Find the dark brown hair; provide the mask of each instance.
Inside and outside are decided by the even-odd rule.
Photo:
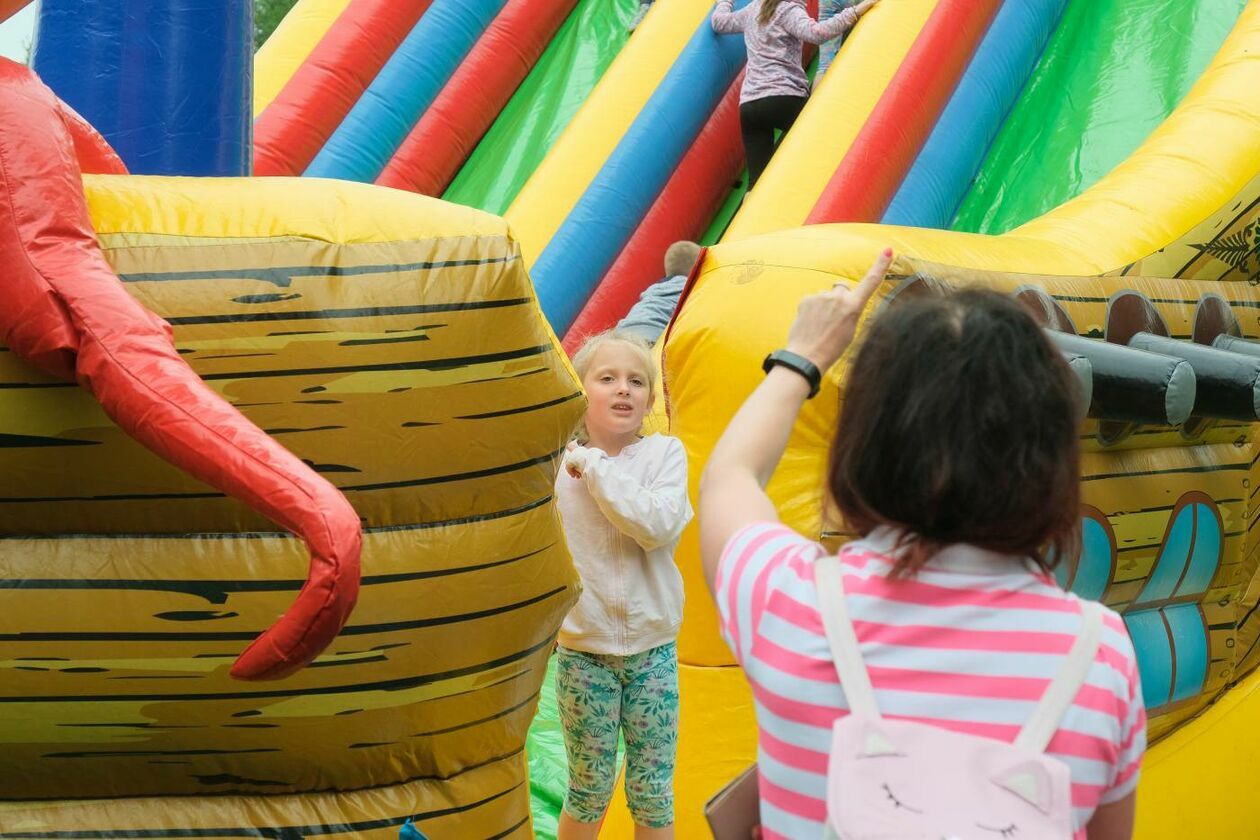
[[[1011,298],[986,290],[967,290],[940,296],[930,295],[897,302],[871,322],[853,361],[831,456],[828,487],[849,525],[864,534],[883,524],[904,531],[893,577],[910,576],[949,543],[969,543],[992,551],[1029,556],[1047,570],[1079,553],[1079,464],[1077,410],[1079,392],[1067,364],[1031,317]]]
[[[772,18],[778,6],[784,0],[761,0],[761,6],[758,13],[757,18],[758,23],[763,26],[768,24]]]

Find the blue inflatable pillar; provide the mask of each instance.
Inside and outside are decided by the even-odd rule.
[[[252,155],[252,0],[111,0],[91,3],[80,0],[42,0],[31,66],[51,88],[102,133],[134,174],[225,176],[249,175]]]

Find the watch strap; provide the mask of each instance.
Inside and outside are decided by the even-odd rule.
[[[763,363],[763,371],[767,373],[775,366],[781,366],[794,371],[806,379],[810,388],[808,398],[813,398],[820,390],[822,374],[818,367],[804,356],[784,349],[780,349],[768,354]]]

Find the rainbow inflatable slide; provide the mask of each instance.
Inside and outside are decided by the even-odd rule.
[[[1146,361],[1135,340],[1191,360],[1202,399],[1173,410],[1108,404],[1105,358],[1092,365],[1096,405],[1083,427],[1086,555],[1062,582],[1123,612],[1139,651],[1154,743],[1140,791],[1139,838],[1254,837],[1260,817],[1245,785],[1257,742],[1258,566],[1253,534],[1256,406],[1213,400],[1212,361],[1255,355],[1260,191],[1260,1],[1233,0],[886,0],[855,29],[755,191],[743,196],[737,109],[743,45],[708,31],[708,1],[661,0],[630,37],[631,0],[302,0],[261,52],[250,84],[241,2],[224,2],[227,48],[168,66],[124,61],[114,87],[82,83],[80,65],[56,66],[55,33],[105,55],[99,22],[153,36],[115,42],[124,53],[188,43],[188,3],[147,18],[129,1],[76,18],[69,0],[44,0],[36,66],[53,93],[15,64],[0,73],[0,171],[11,208],[54,208],[58,214],[0,211],[10,299],[34,302],[1,318],[0,653],[0,837],[395,837],[407,819],[433,838],[547,835],[560,778],[526,762],[555,755],[555,721],[545,716],[549,646],[577,587],[549,494],[559,453],[582,402],[562,348],[616,321],[658,273],[663,248],[679,237],[715,244],[695,274],[662,348],[670,430],[686,442],[696,478],[724,422],[758,380],[760,357],[779,343],[799,297],[859,273],[884,243],[902,255],[876,306],[928,284],[983,283],[1018,295],[1086,359],[1102,345]],[[755,758],[752,698],[717,633],[689,531],[677,555],[690,591],[681,644],[683,713],[677,792],[678,836],[704,836],[703,801]],[[789,523],[832,545],[848,536],[816,498],[843,372],[809,408],[771,491]],[[163,107],[221,138],[214,152],[177,157],[124,123],[153,80],[169,78]],[[208,118],[182,113],[210,77],[223,86]],[[340,518],[342,541],[323,546],[317,523],[351,507],[359,523]],[[615,804],[604,834],[630,837],[626,812]],[[134,171],[254,176],[173,178],[126,174]],[[261,669],[232,665],[249,649],[264,651]],[[313,610],[312,593],[327,593],[334,612]]]

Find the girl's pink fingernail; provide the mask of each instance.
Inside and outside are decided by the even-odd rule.
[[[884,249],[883,254],[886,257],[891,257],[893,254],[893,250],[890,246]]]

